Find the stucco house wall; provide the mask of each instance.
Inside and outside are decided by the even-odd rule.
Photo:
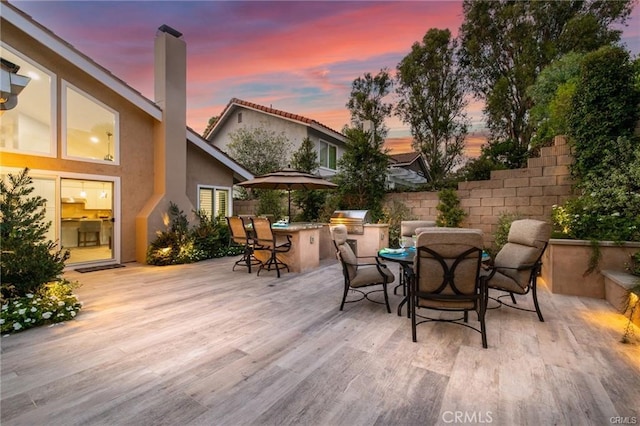
[[[285,154],[290,164],[292,154],[300,147],[304,139],[308,137],[314,144],[318,153],[320,149],[320,141],[335,145],[338,161],[344,152],[346,138],[338,132],[330,129],[314,120],[294,114],[233,98],[229,103],[221,115],[218,122],[205,131],[205,138],[214,146],[228,154],[228,145],[231,141],[229,134],[234,132],[241,128],[265,128],[277,134],[284,134],[291,145],[291,151]],[[319,174],[324,177],[330,177],[337,172],[328,168],[320,167]]]
[[[158,104],[146,98],[28,16],[11,4],[1,2],[1,42],[54,73],[56,92],[54,98],[56,151],[53,156],[34,155],[3,149],[0,159],[0,168],[30,168],[33,173],[56,178],[58,183],[64,177],[80,178],[95,177],[114,180],[114,207],[112,213],[114,220],[114,258],[100,263],[144,261],[146,249],[155,232],[163,228],[162,217],[170,200],[181,197],[189,212],[198,205],[197,187],[201,184],[231,189],[234,182],[253,178],[250,173],[190,130],[185,126],[186,102],[169,107],[183,119],[176,121],[164,121],[162,105],[167,109],[166,102]],[[64,80],[118,113],[119,155],[115,163],[62,159],[63,133],[61,96]],[[186,83],[185,69],[173,70],[174,59],[165,57],[168,64],[166,79],[182,79],[182,86]],[[59,239],[61,206],[59,200],[50,200],[56,211],[54,226]],[[158,56],[171,55],[170,49],[158,52],[158,37],[173,37],[159,30],[156,36],[156,70],[158,66]],[[173,152],[186,159],[183,164],[177,164]],[[168,40],[169,44],[184,44],[182,39]],[[161,83],[173,88],[181,86],[165,81]],[[156,28],[149,28],[151,42]],[[168,187],[172,192],[164,200]],[[175,122],[183,123],[176,129]]]

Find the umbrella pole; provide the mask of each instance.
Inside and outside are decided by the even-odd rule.
[[[288,189],[288,222],[291,222],[291,189]]]

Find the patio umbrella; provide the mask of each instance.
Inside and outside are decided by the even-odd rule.
[[[286,168],[281,170],[258,176],[253,179],[237,184],[246,188],[270,189],[275,190],[279,189],[288,191],[288,216],[291,217],[291,190],[305,190],[332,189],[337,187],[337,185],[324,179],[319,176],[303,172],[290,168]]]

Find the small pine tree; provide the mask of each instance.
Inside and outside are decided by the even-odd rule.
[[[460,201],[455,190],[451,189],[445,189],[437,193],[440,201],[436,208],[439,212],[436,219],[436,225],[440,227],[459,227],[467,214],[459,207]]]
[[[46,200],[39,196],[29,196],[34,190],[32,178],[28,174],[30,169],[26,168],[17,175],[8,174],[5,180],[0,181],[0,240],[2,245],[1,268],[1,293],[3,299],[14,297],[23,297],[29,293],[34,293],[47,283],[59,278],[70,255],[69,250],[56,250],[56,243],[50,240],[46,240],[46,234],[52,222],[44,222]]]

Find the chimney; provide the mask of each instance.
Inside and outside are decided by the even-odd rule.
[[[171,201],[189,216],[195,208],[186,195],[187,189],[186,93],[186,43],[181,39],[182,33],[166,25],[158,27],[155,40],[155,77],[154,88],[155,101],[162,111],[162,122],[156,124],[154,135],[154,195],[146,204],[136,218],[136,260],[144,264],[146,257],[146,249],[155,237],[157,231],[165,229],[166,215]]]
[[[160,178],[158,189],[173,201],[185,196],[186,190],[186,50],[186,44],[181,38],[182,34],[167,25],[163,25],[158,28],[155,41],[155,100],[162,110],[163,119],[160,128],[159,140],[161,145],[156,155],[160,154],[163,158],[157,158],[157,164],[161,166],[163,170],[156,170],[156,179]]]

